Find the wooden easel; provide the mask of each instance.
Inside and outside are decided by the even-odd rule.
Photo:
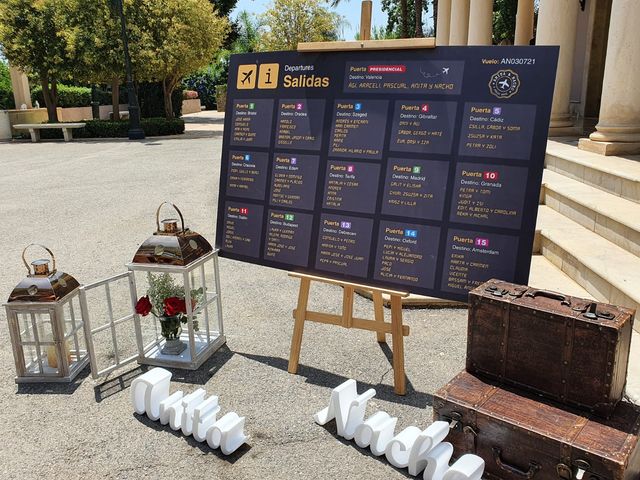
[[[374,331],[378,342],[386,344],[386,334],[391,334],[392,338],[393,365],[394,375],[394,392],[403,396],[406,392],[403,337],[409,335],[410,329],[402,323],[402,298],[409,296],[409,293],[362,285],[304,274],[290,273],[291,277],[300,278],[300,285],[297,306],[293,313],[295,321],[292,339],[288,369],[289,373],[296,374],[298,367],[305,320],[309,321],[365,330]],[[307,310],[311,283],[312,281],[341,286],[343,290],[342,315],[338,315]],[[356,289],[370,292],[374,302],[374,320],[358,318],[353,316],[353,309],[354,295]],[[383,299],[385,293],[391,296],[391,323],[385,323]]]

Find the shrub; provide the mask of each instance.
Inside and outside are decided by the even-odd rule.
[[[76,138],[128,138],[129,121],[91,120],[85,122],[86,126],[81,129],[73,129],[73,135]],[[172,135],[183,134],[185,130],[185,122],[181,119],[176,119],[168,120],[164,118],[142,118],[141,123],[142,129],[148,137]],[[42,139],[59,139],[63,138],[62,130],[55,129],[49,130],[40,130]],[[20,134],[24,138],[28,138],[30,134]]]
[[[13,94],[12,89],[12,85],[8,66],[0,60],[0,110],[9,109],[15,108]]]
[[[91,89],[86,87],[70,86],[60,84],[57,86],[58,94],[58,107],[68,108],[73,107],[85,107],[91,105]],[[33,102],[38,102],[41,107],[45,108],[45,102],[41,86],[36,86],[31,93]]]

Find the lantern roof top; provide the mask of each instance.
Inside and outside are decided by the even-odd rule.
[[[156,214],[157,231],[140,246],[133,258],[132,262],[139,264],[153,264],[179,266],[185,266],[214,250],[209,242],[198,233],[185,228],[183,215],[175,205],[171,204],[180,217],[180,229],[178,225],[178,219],[170,218],[160,221],[160,211],[163,205],[169,202],[165,202],[158,207]]]
[[[55,257],[49,249],[41,245],[31,244],[25,248],[22,255],[23,261],[28,271],[28,276],[21,280],[11,293],[7,302],[34,302],[43,303],[60,301],[79,287],[79,282],[72,276],[64,272],[57,271]],[[33,261],[29,264],[25,257],[26,250],[32,246],[39,246],[45,249],[51,256],[51,261],[48,259],[38,259]],[[52,260],[52,270],[50,270],[49,265]]]

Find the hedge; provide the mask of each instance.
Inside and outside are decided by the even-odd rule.
[[[128,138],[129,121],[91,120],[85,122],[86,126],[81,129],[73,129],[73,135],[76,138]],[[176,119],[168,120],[164,118],[143,118],[141,121],[141,126],[147,137],[161,136],[183,134],[185,130],[185,122],[181,119]],[[46,139],[63,139],[62,130],[54,129],[41,129],[41,138]],[[20,135],[24,138],[29,137],[29,133]]]
[[[85,107],[91,105],[91,89],[86,87],[69,86],[61,84],[57,86],[58,98],[58,107],[66,108],[75,107]],[[43,109],[46,106],[41,86],[37,86],[32,89],[32,100],[35,104],[36,100]]]

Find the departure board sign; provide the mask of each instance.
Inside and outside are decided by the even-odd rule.
[[[224,133],[216,242],[222,256],[267,266],[465,302],[468,291],[492,277],[526,285],[528,279],[558,53],[558,47],[440,47],[429,50],[369,51],[313,53],[282,52],[236,55],[231,57]]]

